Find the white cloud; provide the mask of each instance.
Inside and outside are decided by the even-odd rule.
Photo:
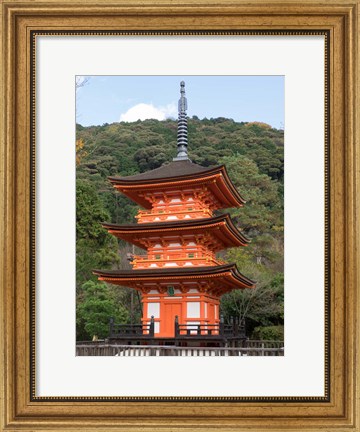
[[[164,107],[156,107],[151,104],[140,103],[132,107],[127,111],[120,115],[120,121],[129,122],[134,122],[138,120],[155,119],[160,120],[164,120],[167,118],[176,116],[177,112],[177,107],[175,103],[172,103]]]

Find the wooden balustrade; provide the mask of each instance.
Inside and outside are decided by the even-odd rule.
[[[199,338],[216,338],[229,339],[233,338],[245,340],[245,331],[244,326],[236,322],[230,324],[226,324],[222,321],[217,324],[191,324],[193,323],[180,324],[177,317],[175,317],[174,326],[174,333],[175,339],[188,338],[194,337]],[[109,339],[124,338],[124,337],[137,339],[154,338],[155,326],[155,321],[153,316],[152,316],[149,323],[137,324],[116,324],[111,317],[109,321]],[[263,348],[259,345],[252,345],[248,348]],[[275,345],[270,348],[276,348],[279,346]]]
[[[194,265],[219,265],[224,264],[224,261],[216,258],[215,255],[204,255],[196,253],[193,254],[195,256],[189,256],[193,253],[182,253],[166,254],[162,253],[160,258],[156,258],[156,254],[148,255],[134,255],[132,263],[134,268],[138,268],[138,267],[143,265],[150,266],[151,264],[155,264],[159,267],[165,267],[168,262],[173,262],[180,266],[184,266],[187,262],[191,262]]]
[[[197,337],[201,336],[210,337],[214,336],[224,338],[241,338],[245,339],[245,328],[237,323],[227,324],[221,322],[218,324],[193,324],[189,323],[185,324],[180,324],[178,321],[177,316],[175,319],[175,338],[188,337],[196,336]]]
[[[154,318],[152,315],[150,323],[138,324],[115,324],[113,318],[110,318],[109,327],[109,338],[124,337],[134,337],[138,338],[145,337],[154,337],[155,324],[154,323]]]
[[[245,346],[249,348],[280,348],[284,346],[284,342],[282,341],[259,340],[258,340],[246,340],[244,347]]]
[[[79,356],[182,356],[186,357],[213,356],[284,356],[284,347],[274,348],[269,348],[239,347],[235,348],[225,347],[188,347],[168,346],[132,345],[98,344],[86,344],[78,343],[76,347],[76,355]]]
[[[191,215],[191,219],[207,218],[212,216],[212,211],[207,208],[194,208],[191,210],[179,208],[173,208],[171,209],[167,209],[162,212],[157,209],[152,211],[140,210],[135,217],[138,219],[138,223],[144,223],[151,222],[155,219],[162,221],[167,221],[169,216],[174,216],[180,220],[185,219],[187,215]]]

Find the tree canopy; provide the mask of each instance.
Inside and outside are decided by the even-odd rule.
[[[242,208],[226,209],[231,215],[237,227],[252,239],[248,247],[223,250],[219,256],[229,262],[235,262],[243,274],[257,281],[256,290],[236,290],[222,297],[221,310],[226,322],[233,316],[246,319],[247,335],[276,336],[283,324],[283,242],[284,238],[283,211],[284,171],[283,142],[283,132],[260,122],[246,123],[224,118],[200,120],[195,116],[188,120],[189,152],[192,161],[206,167],[225,164],[232,182],[247,202]],[[96,305],[102,308],[104,316],[110,313],[110,306],[129,312],[117,316],[120,322],[134,321],[141,317],[141,305],[137,294],[128,289],[102,284],[105,290],[87,283],[98,284],[92,273],[93,268],[130,268],[126,256],[126,252],[133,252],[132,246],[110,236],[101,226],[101,222],[132,223],[138,208],[136,204],[114,190],[106,177],[115,175],[126,176],[154,169],[173,158],[176,152],[177,122],[172,120],[148,120],[129,123],[125,122],[86,127],[77,124],[76,148],[77,176],[77,217],[76,221],[77,241],[77,338],[91,337],[97,332],[99,337],[106,332],[91,326],[98,315],[88,312],[94,306],[88,297],[94,292],[101,293],[101,302],[97,296]]]

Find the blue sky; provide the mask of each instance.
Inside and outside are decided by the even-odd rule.
[[[284,76],[91,76],[85,85],[77,89],[76,96],[76,121],[84,126],[97,125],[122,121],[136,121],[137,119],[154,118],[161,120],[167,118],[177,118],[177,102],[180,96],[180,81],[185,81],[186,96],[188,101],[188,109],[187,113],[189,117],[195,115],[201,119],[205,118],[227,117],[239,122],[260,121],[269,124],[275,128],[284,128]]]

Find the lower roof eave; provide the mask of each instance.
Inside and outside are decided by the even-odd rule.
[[[109,283],[126,286],[133,286],[137,283],[139,284],[155,282],[164,284],[169,283],[183,282],[215,280],[220,278],[226,281],[228,286],[234,286],[234,289],[255,288],[255,282],[240,273],[235,264],[225,264],[227,265],[202,267],[182,268],[172,268],[129,270],[112,271],[106,270],[94,270],[93,272],[99,279]]]

